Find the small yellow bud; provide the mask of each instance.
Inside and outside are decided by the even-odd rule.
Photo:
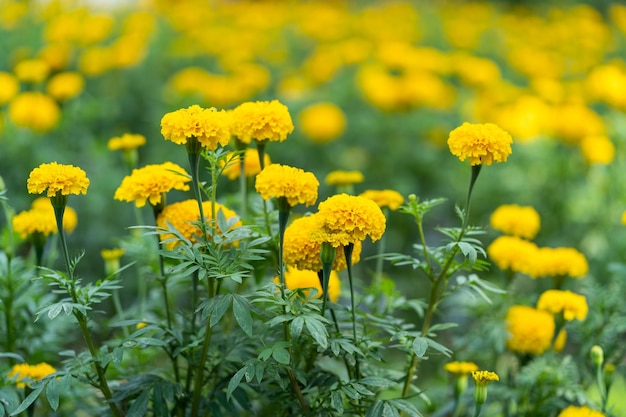
[[[590,351],[590,354],[592,362],[596,367],[600,367],[603,363],[604,359],[604,356],[602,347],[598,345],[593,345]]]

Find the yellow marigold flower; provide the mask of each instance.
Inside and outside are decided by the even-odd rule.
[[[565,409],[560,412],[557,417],[605,417],[605,414],[598,411],[593,410],[586,406],[581,407],[570,405]]]
[[[576,249],[567,247],[552,248],[548,247],[543,247],[538,249],[533,260],[530,272],[530,276],[534,278],[549,276],[551,277],[564,276],[568,276],[574,278],[582,278],[588,273],[588,263],[586,257]]]
[[[493,228],[506,234],[521,237],[527,239],[534,239],[540,228],[540,217],[538,213],[533,207],[527,206],[514,205],[500,205],[493,213],[490,219],[490,223]]]
[[[472,376],[474,380],[477,384],[486,384],[491,381],[499,381],[499,376],[494,372],[483,370],[475,370],[477,371],[472,371]]]
[[[381,238],[386,228],[386,219],[381,210],[375,202],[364,197],[339,194],[331,197],[320,204],[315,218],[319,221],[319,229],[312,238],[321,243],[329,243],[334,247],[343,246],[364,240],[368,235],[373,242]]]
[[[493,241],[487,248],[487,252],[489,257],[500,269],[529,274],[534,270],[536,252],[538,252],[538,248],[536,244],[515,236],[500,236]]]
[[[7,375],[10,378],[14,379],[17,383],[17,388],[23,388],[31,382],[40,380],[47,376],[56,372],[56,369],[50,365],[44,362],[34,365],[30,365],[26,363],[18,364],[13,366]]]
[[[118,137],[114,137],[110,138],[107,144],[109,150],[113,151],[118,150],[132,150],[142,146],[146,144],[146,139],[144,135],[138,134],[125,133]]]
[[[0,106],[6,104],[11,100],[18,94],[19,90],[19,82],[16,77],[11,74],[7,72],[0,72]]]
[[[336,104],[328,102],[323,102],[310,105],[301,111],[298,116],[299,126],[304,136],[316,143],[328,143],[338,138],[345,132],[346,126],[346,117],[343,111]]]
[[[479,366],[472,362],[453,361],[455,362],[450,362],[444,365],[444,370],[453,374],[458,375],[467,375],[474,372],[479,371]]]
[[[193,105],[187,108],[181,109],[165,114],[161,120],[161,132],[165,139],[173,142],[177,144],[186,144],[189,138],[194,137],[201,143],[203,147],[209,150],[213,150],[217,149],[218,145],[226,146],[230,140],[229,119],[225,111],[217,111],[215,108],[205,109],[197,105]]]
[[[45,133],[56,126],[61,115],[59,107],[53,98],[47,95],[37,92],[24,92],[14,97],[9,106],[9,118],[16,126],[26,127],[41,133]]]
[[[241,142],[248,144],[253,140],[260,141],[284,141],[288,134],[292,133],[294,129],[293,123],[288,108],[277,100],[267,101],[246,102],[241,104],[234,109],[232,113],[233,118],[232,123],[232,134]]]
[[[283,255],[284,263],[300,270],[307,270],[318,271],[322,270],[322,264],[320,256],[322,244],[312,239],[312,236],[318,229],[319,224],[314,214],[296,219],[286,228],[284,236]],[[343,246],[338,246],[332,270],[339,271],[343,270],[347,268]],[[352,255],[352,265],[359,263],[362,245],[359,241],[355,243]]]
[[[51,219],[55,219],[54,214],[54,209],[49,197],[37,197],[31,204],[31,210],[46,212]],[[66,232],[71,233],[75,230],[78,221],[76,211],[72,208],[66,205],[63,220],[63,227]]]
[[[47,197],[54,197],[58,195],[81,194],[86,194],[90,182],[85,173],[81,168],[70,165],[65,165],[52,162],[53,163],[42,164],[38,167],[32,170],[27,181],[27,186],[29,194],[40,194],[47,190]]]
[[[582,139],[580,143],[580,149],[583,156],[588,163],[592,164],[594,163],[608,165],[613,161],[615,154],[615,147],[608,137],[604,135],[593,135],[591,136],[587,136]]]
[[[541,294],[537,303],[537,308],[555,314],[563,314],[563,318],[568,321],[571,321],[575,319],[582,321],[586,318],[588,311],[588,306],[585,296],[574,293],[568,290],[548,290]]]
[[[261,172],[261,167],[257,150],[253,149],[247,148],[242,155],[244,159],[244,175],[247,177],[252,177]],[[240,162],[240,156],[234,157],[235,152],[229,152],[225,159],[227,162],[223,170],[223,174],[231,180],[237,179],[241,175]],[[271,160],[268,154],[264,152],[264,167],[271,165]]]
[[[182,235],[192,242],[196,242],[196,236],[200,236],[203,233],[196,223],[200,220],[200,214],[197,201],[193,198],[165,206],[163,210],[156,219],[156,225],[162,228],[167,228],[167,222]],[[216,202],[215,210],[217,214],[221,210],[227,220],[238,216],[235,212]],[[211,221],[212,209],[212,205],[209,200],[203,203],[203,211],[207,222]],[[164,233],[160,235],[161,241],[166,241],[171,238],[176,237],[172,234]],[[179,241],[168,241],[165,246],[170,250],[176,247]],[[241,226],[242,222],[238,221],[232,228]]]
[[[80,56],[78,65],[80,72],[88,76],[98,76],[112,69],[115,58],[113,49],[108,47],[94,46],[84,49]]]
[[[176,164],[171,162],[166,162],[162,164],[157,164],[147,165],[141,168],[133,169],[130,175],[125,177],[120,185],[115,192],[113,199],[130,202],[135,201],[136,207],[144,207],[147,200],[153,206],[159,205],[162,201],[163,194],[168,192],[173,189],[177,190],[186,191],[190,189],[187,183],[191,181],[189,174],[183,168]]]
[[[255,185],[256,189],[264,200],[268,200],[273,197],[277,198],[284,197],[289,205],[292,207],[298,204],[313,205],[317,201],[319,183],[314,174],[310,172],[306,172],[301,169],[279,164],[272,164],[267,166],[257,175]]]
[[[106,261],[112,260],[116,260],[120,258],[125,254],[125,250],[122,248],[114,248],[112,249],[102,249],[101,252],[101,257]]]
[[[512,151],[511,146],[513,140],[509,134],[496,125],[491,123],[481,124],[473,124],[465,122],[450,133],[447,143],[452,154],[458,157],[462,161],[468,158],[471,165],[490,165],[494,162],[506,162]]]
[[[317,290],[316,298],[320,298],[323,294],[319,276],[317,272],[309,270],[299,270],[295,268],[287,268],[285,272],[285,282],[286,288],[292,290],[300,288],[313,288]],[[329,299],[333,302],[337,302],[339,298],[341,290],[341,285],[339,275],[333,270],[330,275],[329,286]],[[278,285],[280,282],[280,278],[275,276],[274,281]]]
[[[364,178],[363,174],[359,171],[347,171],[338,170],[330,172],[326,177],[324,182],[328,185],[335,186],[340,186],[351,185],[363,182]]]
[[[556,352],[562,352],[566,344],[567,340],[567,334],[566,329],[562,327],[559,333],[554,341],[552,349]]]
[[[520,353],[539,355],[543,353],[550,348],[555,330],[555,321],[553,315],[545,311],[522,305],[516,305],[509,308],[506,317],[507,328],[509,333],[508,339],[506,343],[508,348],[512,351]]]
[[[39,59],[29,59],[18,62],[14,69],[15,74],[20,81],[32,83],[36,83],[43,82],[48,76],[50,72],[50,67],[46,61]]]
[[[32,210],[23,211],[15,215],[12,220],[13,229],[17,233],[24,239],[25,238],[32,234],[39,233],[46,236],[57,232],[57,223],[53,212],[51,215],[45,211],[30,209]]]
[[[387,207],[391,210],[397,210],[404,202],[404,197],[398,192],[394,190],[388,189],[382,190],[367,190],[359,195],[375,202],[378,206],[382,208]]]
[[[83,77],[80,73],[68,71],[66,72],[59,73],[51,77],[46,86],[46,91],[49,95],[62,102],[75,97],[83,91],[85,82]]]

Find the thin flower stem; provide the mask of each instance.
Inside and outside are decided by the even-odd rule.
[[[428,305],[420,335],[424,337],[428,334],[432,321],[433,316],[447,286],[450,275],[449,270],[460,247],[456,244],[447,256],[446,262],[437,276],[433,278],[432,273],[432,268],[430,277],[431,283],[431,287]],[[469,224],[469,216],[471,204],[471,198],[475,183],[481,171],[482,165],[473,165],[471,168],[471,175],[466,202],[466,209],[463,217],[461,230],[455,242],[457,243],[461,242],[465,235]],[[405,376],[402,394],[403,397],[408,396],[414,375],[417,369],[419,362],[418,356],[412,352],[409,366]],[[422,230],[421,234],[422,244],[425,250],[426,247]],[[421,232],[420,222],[418,222],[418,228]]]
[[[112,299],[114,308],[120,320],[123,321],[125,320],[125,316],[120,299],[119,292],[116,288],[112,293]],[[122,330],[123,334],[126,339],[129,337],[129,332],[127,326],[122,326]]]
[[[383,255],[385,251],[386,241],[386,236],[384,233],[378,243],[377,257],[376,259],[375,270],[374,281],[379,284],[382,282],[383,276]],[[383,212],[386,216],[388,214],[388,210],[383,208]]]
[[[239,157],[240,173],[239,178],[240,198],[241,202],[241,206],[240,213],[241,217],[245,219],[247,215],[247,178],[245,175],[245,155],[243,152]]]
[[[479,417],[481,412],[482,406],[483,405],[479,403],[475,403],[475,407],[473,417]]]
[[[92,358],[94,367],[98,378],[98,387],[102,393],[112,413],[116,417],[121,417],[122,415],[116,404],[112,400],[112,393],[109,387],[104,370],[98,359],[98,353],[90,333],[87,322],[87,318],[81,311],[74,309],[73,313],[77,320],[81,329],[82,334]],[[76,290],[76,285],[70,260],[63,227],[63,219],[65,208],[64,204],[53,205],[59,237],[64,255],[68,272],[68,277],[70,281],[70,297],[75,304],[79,302]]]
[[[194,380],[194,387],[192,401],[192,407],[191,416],[198,416],[198,414],[204,379],[204,367],[208,356],[208,352],[212,334],[212,328],[210,324],[210,320],[207,319],[201,353]],[[207,276],[208,294],[208,298],[210,299],[214,297],[214,289],[213,280]]]
[[[353,340],[354,345],[357,346],[358,343],[356,325],[355,300],[353,280],[352,267],[352,255],[354,247],[354,243],[350,243],[344,247],[344,253],[346,261],[350,289],[352,326]],[[358,380],[360,377],[360,362],[357,356],[355,356],[355,376]]]

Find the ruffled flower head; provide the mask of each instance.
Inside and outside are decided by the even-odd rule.
[[[383,190],[367,190],[359,195],[375,202],[378,206],[382,208],[387,207],[391,210],[397,210],[404,202],[404,197],[398,192],[394,190],[387,189]]]
[[[582,278],[587,274],[589,266],[586,257],[580,252],[574,248],[566,247],[550,248],[552,247],[543,247],[538,250],[533,259],[533,264],[529,275],[534,278],[543,277],[552,277],[567,276],[573,278]]]
[[[493,213],[490,219],[490,223],[493,228],[506,234],[521,237],[527,239],[534,239],[540,228],[540,216],[534,208],[529,206],[509,205],[500,205]]]
[[[282,197],[286,199],[288,204],[292,207],[298,204],[304,204],[308,206],[315,204],[318,194],[319,182],[313,173],[304,171],[301,169],[279,164],[272,164],[267,166],[257,175],[255,185],[256,189],[264,200],[268,200],[273,197],[278,198]]]
[[[34,365],[30,365],[26,363],[13,365],[7,376],[13,379],[17,382],[17,388],[23,388],[32,381],[38,381],[49,375],[55,373],[57,369],[46,363],[41,363]]]
[[[489,257],[500,269],[529,274],[533,272],[537,254],[539,250],[536,244],[515,236],[500,236],[493,241],[487,248],[487,253]]]
[[[165,114],[161,121],[161,132],[165,139],[173,142],[177,144],[187,144],[188,139],[193,137],[197,139],[203,147],[209,150],[213,150],[217,149],[218,145],[226,146],[230,140],[230,119],[226,112],[217,110],[213,108],[205,109],[197,105],[193,105],[189,107]]]
[[[588,305],[585,296],[577,294],[567,290],[548,290],[541,294],[537,303],[537,308],[555,314],[563,314],[563,318],[567,321],[571,321],[575,319],[582,321],[586,318],[588,311]]]
[[[555,328],[555,321],[553,315],[545,311],[522,305],[516,305],[509,308],[506,317],[507,328],[509,333],[509,337],[506,343],[507,347],[512,351],[520,353],[539,355],[543,353],[550,348],[554,336]]]
[[[328,174],[325,179],[325,184],[333,186],[340,186],[351,185],[363,182],[364,180],[364,175],[359,171],[348,171],[336,170],[338,171],[333,171]]]
[[[343,194],[339,194],[329,198],[320,204],[315,217],[318,221],[319,228],[314,234],[313,239],[321,243],[329,243],[334,247],[343,246],[364,240],[368,235],[373,242],[381,239],[386,227],[386,218],[377,204],[368,198]]]
[[[459,127],[450,132],[447,143],[452,154],[456,156],[462,161],[469,159],[471,165],[490,165],[494,162],[505,162],[512,151],[511,146],[513,140],[509,133],[492,123],[480,124],[473,124],[465,122]]]
[[[232,113],[232,134],[242,143],[249,144],[252,140],[259,141],[277,141],[281,142],[285,140],[289,134],[293,132],[294,126],[288,108],[277,100],[271,101],[260,101],[243,103],[236,107]]]
[[[38,92],[28,91],[19,94],[12,99],[9,106],[9,110],[8,114],[10,119],[15,125],[28,128],[40,133],[44,133],[53,129],[57,124],[61,116],[61,111],[55,100],[51,96]]]
[[[168,205],[167,204],[157,218],[156,225],[162,228],[168,228],[168,223],[183,236],[192,242],[197,242],[196,236],[202,236],[202,232],[197,223],[200,221],[200,213],[197,201],[194,199],[190,199]],[[227,220],[238,216],[237,214],[220,203],[216,203],[215,210],[216,214],[221,210],[224,216]],[[166,247],[171,250],[176,247],[179,242],[175,240],[168,240],[175,237],[173,234],[167,233],[160,234],[161,241],[165,241]],[[210,201],[205,201],[203,204],[203,211],[207,222],[211,221],[212,205]],[[242,221],[237,221],[231,228],[242,226]],[[216,228],[220,232],[219,227]]]
[[[51,234],[58,232],[54,210],[49,198],[45,197],[39,197],[33,201],[30,209],[19,213],[13,217],[12,221],[13,227],[16,233],[20,234],[21,238],[25,238],[31,234],[39,233],[45,237]],[[70,233],[74,231],[77,225],[77,215],[74,209],[70,207],[65,207],[63,222],[63,228],[66,232]]]
[[[570,405],[559,413],[557,417],[605,417],[605,414],[591,409],[587,406],[583,406],[579,407],[579,406]]]
[[[471,373],[479,370],[479,366],[472,362],[468,362],[454,361],[455,362],[450,362],[444,365],[444,370],[451,373],[455,375],[467,375]]]
[[[123,179],[121,184],[116,191],[113,199],[130,202],[134,201],[137,207],[144,207],[147,200],[152,206],[156,206],[162,203],[163,194],[173,189],[184,191],[190,190],[187,183],[191,181],[189,175],[183,168],[176,164],[171,162],[167,162],[162,164],[154,164],[133,170],[131,174]]]
[[[310,105],[301,111],[298,116],[299,126],[303,135],[315,143],[327,143],[337,139],[345,132],[346,126],[346,117],[344,112],[336,104],[328,102],[323,102]]]
[[[283,252],[283,259],[285,264],[292,266],[300,270],[307,270],[318,271],[322,270],[322,264],[320,256],[321,248],[321,243],[312,239],[312,235],[318,231],[319,223],[316,217],[317,214],[296,218],[285,230]],[[343,246],[338,246],[332,270],[339,271],[343,270],[347,268],[346,261],[343,251]],[[361,241],[356,241],[354,247],[352,254],[352,265],[359,263],[362,247]]]
[[[47,190],[47,197],[55,197],[58,195],[66,196],[70,194],[86,194],[90,182],[85,173],[82,169],[71,165],[64,165],[53,162],[51,163],[43,164],[32,170],[27,181],[28,192],[32,194],[40,194]]]

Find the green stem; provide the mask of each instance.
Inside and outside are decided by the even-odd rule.
[[[210,320],[206,319],[205,333],[203,341],[201,353],[194,380],[194,388],[192,400],[192,405],[191,416],[198,416],[198,414],[204,379],[204,369],[208,354],[212,333],[212,328],[210,325]],[[213,298],[215,294],[213,279],[207,277],[208,293],[209,300]]]
[[[352,255],[354,247],[354,243],[350,243],[344,247],[344,253],[346,261],[349,283],[350,288],[351,308],[352,329],[353,337],[353,342],[355,346],[358,346],[357,332],[356,327],[356,314],[354,288],[353,282],[352,265]],[[360,362],[357,356],[355,354],[355,376],[358,380],[360,377]]]
[[[321,251],[320,255],[322,266],[323,282],[322,284],[323,298],[321,314],[324,316],[326,308],[327,301],[329,297],[328,292],[331,271],[333,266],[336,255],[336,250],[333,246],[325,242],[321,244]]]
[[[121,321],[125,321],[125,315],[122,306],[118,290],[114,289],[112,292],[112,299],[113,303],[116,313]],[[122,326],[122,331],[125,338],[127,340],[129,336],[129,332],[127,326]]]
[[[431,325],[433,316],[446,288],[450,275],[449,270],[459,249],[459,245],[455,245],[451,252],[447,255],[447,259],[439,274],[435,277],[432,276],[432,268],[430,278],[431,282],[431,286],[428,305],[421,332],[421,336],[425,337],[428,333]],[[471,168],[471,175],[466,202],[466,208],[462,222],[462,226],[456,241],[457,244],[463,239],[469,224],[469,216],[471,205],[471,198],[475,183],[481,171],[482,165],[473,165]],[[404,397],[408,396],[414,375],[418,367],[419,359],[415,353],[412,353],[409,366],[404,381],[402,396]],[[426,245],[423,236],[423,231],[421,233],[422,245],[426,254]],[[421,231],[421,222],[418,222],[418,229]]]
[[[247,213],[247,178],[245,175],[245,153],[242,153],[239,157],[240,172],[239,179],[240,197],[241,203],[240,216],[245,220]]]
[[[386,233],[381,238],[378,243],[377,256],[376,260],[375,269],[374,282],[379,285],[383,279],[383,255],[385,251],[386,241]],[[386,215],[388,214],[388,211],[385,207],[382,212]]]
[[[291,209],[291,207],[288,203],[286,197],[278,197],[278,210],[279,230],[278,267],[281,286],[281,290],[283,293],[283,299],[284,297],[284,288],[286,287],[285,276],[283,257],[284,237],[285,232]]]
[[[483,405],[479,403],[475,403],[475,407],[473,417],[479,417],[481,412],[482,406]]]

